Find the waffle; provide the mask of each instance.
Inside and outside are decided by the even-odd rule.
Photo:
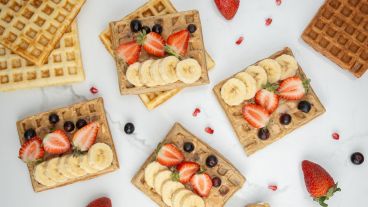
[[[72,121],[75,123],[78,119],[83,118],[88,122],[91,121],[95,121],[99,122],[100,126],[96,142],[105,143],[109,145],[112,148],[114,157],[112,165],[106,169],[93,174],[89,174],[85,176],[67,181],[67,182],[50,187],[39,184],[35,179],[33,175],[35,164],[27,164],[29,171],[33,188],[35,192],[39,192],[51,189],[94,178],[101,175],[117,170],[119,168],[119,164],[113,141],[106,117],[102,98],[98,98],[93,100],[83,102],[66,107],[53,110],[28,117],[17,122],[17,126],[20,143],[24,144],[23,133],[29,128],[34,128],[38,136],[42,138],[52,130],[59,129],[63,129],[63,125],[64,121]],[[58,114],[60,121],[54,126],[49,123],[48,117],[50,113],[54,113]],[[45,156],[46,159],[51,158],[50,154]]]
[[[365,0],[327,0],[318,12],[304,32],[302,37],[306,43],[307,43],[323,55],[330,59],[344,69],[349,71],[358,78],[362,76],[368,68],[368,2]]]
[[[205,160],[208,155],[215,155],[218,159],[218,164],[212,168],[208,168],[206,172],[211,176],[216,176],[220,177],[222,181],[222,185],[217,188],[213,187],[208,197],[204,199],[207,207],[217,207],[224,206],[228,199],[237,191],[242,187],[245,182],[245,178],[241,174],[235,167],[218,152],[212,148],[185,129],[178,123],[176,123],[162,142],[163,144],[172,143],[181,149],[185,142],[192,142],[195,146],[195,150],[189,154],[190,153],[185,153],[186,161],[193,161],[205,166]],[[160,206],[163,207],[169,207],[161,200],[161,196],[155,192],[145,183],[144,176],[144,170],[148,164],[154,160],[155,152],[153,152],[146,161],[135,176],[133,177],[132,182],[135,186],[148,196]]]
[[[173,13],[177,12],[177,11],[169,0],[149,0],[148,2],[130,14],[126,16],[123,20],[130,20],[136,18],[141,18],[151,16],[155,16]],[[171,90],[144,94],[139,95],[142,101],[147,108],[151,110],[157,107],[175,95],[180,92],[181,89],[175,89]],[[114,52],[112,51],[111,37],[111,32],[109,26],[100,34],[100,38],[105,47],[112,56]],[[207,66],[209,70],[213,68],[215,64],[212,58],[206,52],[206,58]]]
[[[324,107],[311,87],[303,99],[310,102],[312,106],[312,108],[309,113],[305,113],[298,110],[297,107],[298,101],[287,101],[281,100],[278,109],[272,114],[268,128],[270,132],[270,137],[266,140],[262,140],[257,137],[258,130],[247,123],[243,117],[242,112],[242,104],[235,106],[230,106],[225,103],[222,98],[220,92],[222,85],[229,79],[226,79],[215,86],[213,90],[217,98],[231,123],[233,128],[236,133],[239,140],[245,151],[248,156],[260,150],[285,136],[294,130],[304,125],[325,112],[325,108]],[[292,117],[292,122],[288,125],[282,125],[278,122],[280,111],[286,110]],[[288,48],[284,48],[284,49],[268,57],[273,59],[284,54],[293,55],[292,51]],[[307,79],[300,65],[297,74],[297,75],[303,79]]]
[[[270,205],[266,203],[260,203],[258,204],[250,204],[245,207],[270,207]]]
[[[81,59],[81,55],[76,20],[65,33],[49,57],[47,62],[42,66],[37,66],[14,53],[10,50],[0,45],[0,91],[8,91],[36,87],[42,87],[54,85],[60,85],[83,81],[85,78]]]
[[[200,79],[190,85],[179,81],[174,83],[160,86],[150,87],[143,86],[139,87],[130,84],[125,75],[128,65],[121,57],[115,55],[117,66],[120,89],[121,95],[130,95],[154,92],[186,87],[202,85],[209,83],[204,47],[202,34],[200,17],[198,11],[187,11],[185,12],[181,12],[159,16],[148,17],[139,19],[143,24],[152,27],[156,22],[160,22],[164,29],[161,35],[165,40],[169,35],[186,28],[190,24],[195,24],[197,28],[196,32],[191,34],[189,42],[188,51],[186,57],[190,57],[197,60],[202,69],[202,73]],[[112,46],[113,50],[116,50],[120,44],[131,41],[134,35],[131,31],[130,26],[130,20],[124,20],[110,23],[112,34]],[[139,62],[143,62],[146,60],[153,58],[143,50],[140,55]]]

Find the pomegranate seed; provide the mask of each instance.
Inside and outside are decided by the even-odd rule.
[[[265,25],[267,26],[271,25],[272,21],[273,21],[272,18],[267,18],[265,21]]]
[[[236,42],[237,45],[239,45],[243,42],[244,38],[243,36],[240,36]]]
[[[96,87],[92,87],[91,86],[90,91],[92,94],[97,94],[98,93],[98,89]]]
[[[199,113],[201,112],[199,108],[196,108],[193,113],[192,115],[195,117],[198,116]]]
[[[335,132],[335,133],[332,134],[332,138],[336,140],[339,140],[340,136],[339,134]]]
[[[269,185],[268,188],[273,191],[275,191],[279,188],[275,185]]]
[[[282,1],[283,0],[276,0],[276,4],[277,6],[281,5]]]
[[[212,128],[208,127],[206,127],[205,130],[208,134],[213,134],[214,132],[214,130]]]

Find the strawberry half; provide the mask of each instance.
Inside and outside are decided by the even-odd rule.
[[[93,201],[86,206],[88,207],[112,207],[112,203],[110,199],[106,197],[102,197],[100,198],[99,198]]]
[[[270,114],[274,112],[277,108],[279,104],[279,97],[273,92],[266,89],[260,89],[256,94],[255,98],[255,102],[266,109]]]
[[[21,147],[19,151],[19,158],[25,162],[27,163],[36,161],[44,157],[44,150],[42,146],[42,140],[38,137],[37,136],[33,138],[24,143]]]
[[[309,80],[305,81],[303,81],[298,77],[294,76],[286,79],[281,82],[279,87],[278,90],[279,96],[287,100],[299,100],[303,98],[306,93],[306,89],[308,89]]]
[[[191,185],[196,193],[202,197],[206,197],[208,196],[213,185],[211,178],[208,174],[204,173],[200,174],[197,174],[193,175],[190,181]]]
[[[200,165],[194,162],[181,162],[177,167],[178,174],[179,178],[179,181],[184,184],[188,183],[193,175],[199,171],[200,167]]]
[[[141,46],[135,41],[131,41],[131,42],[121,44],[117,49],[116,51],[117,55],[130,65],[138,61],[141,50]]]
[[[190,32],[186,29],[179,31],[174,33],[169,36],[167,40],[165,49],[168,53],[177,57],[184,56],[186,55],[189,43],[190,36]]]
[[[244,119],[252,126],[255,128],[261,128],[265,127],[268,123],[270,118],[270,116],[267,110],[261,106],[256,104],[247,104],[243,107],[242,111]]]
[[[163,37],[159,34],[155,32],[151,32],[147,34],[145,33],[147,32],[141,32],[137,39],[137,43],[143,46],[143,47],[147,53],[158,57],[164,57],[165,53],[165,41]]]
[[[86,151],[95,143],[98,132],[100,127],[99,123],[95,122],[92,122],[77,131],[74,135],[72,140],[73,144],[75,150],[83,152]]]
[[[168,167],[175,166],[182,162],[184,160],[184,156],[183,154],[175,145],[171,144],[164,144],[159,150],[157,154],[157,160],[160,164]]]
[[[237,12],[238,8],[239,8],[240,0],[215,0],[215,3],[217,7],[221,13],[225,18],[225,19],[230,20],[234,17]]]
[[[69,139],[63,130],[57,130],[53,132],[48,134],[47,134],[43,140],[43,144],[45,151],[51,154],[61,154],[67,152],[70,148],[71,147]]]

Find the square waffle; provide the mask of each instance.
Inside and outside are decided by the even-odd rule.
[[[83,81],[85,77],[83,69],[78,34],[77,23],[75,20],[68,30],[64,34],[60,41],[52,52],[45,64],[41,66],[37,66],[14,53],[10,50],[1,45],[0,46],[0,91],[9,91],[13,90],[37,87],[42,87],[56,85],[60,85]]]
[[[208,197],[204,198],[206,206],[211,207],[223,207],[230,197],[242,187],[245,182],[245,179],[241,173],[225,158],[218,152],[185,129],[178,123],[176,123],[161,143],[162,144],[171,143],[178,147],[178,149],[182,149],[185,142],[191,142],[194,144],[195,148],[193,152],[184,154],[185,160],[197,162],[201,165],[205,166],[205,161],[208,155],[215,155],[218,159],[218,163],[215,167],[206,169],[206,172],[211,176],[217,176],[221,178],[222,182],[221,186],[217,188],[213,187]],[[132,183],[161,207],[168,207],[162,200],[160,195],[158,194],[146,184],[144,177],[144,171],[147,165],[155,159],[155,151],[148,158],[136,175],[132,178]]]
[[[222,86],[230,77],[216,85],[213,90],[217,98],[231,123],[232,126],[240,142],[248,156],[282,138],[286,135],[324,113],[325,109],[310,85],[308,92],[303,99],[311,103],[312,107],[309,113],[305,113],[298,110],[296,101],[287,101],[281,100],[278,109],[272,114],[268,128],[270,132],[270,137],[266,140],[262,140],[257,137],[258,129],[255,128],[249,125],[245,119],[243,118],[242,111],[243,104],[232,106],[227,105],[223,100],[220,93]],[[278,122],[280,113],[277,110],[286,109],[292,118],[292,122],[288,125],[283,125]],[[292,52],[289,48],[284,48],[284,49],[270,56],[269,58],[273,59],[285,54],[294,56]],[[299,68],[297,74],[302,80],[307,79],[307,78],[299,64]]]
[[[35,180],[33,173],[36,165],[34,164],[27,164],[29,171],[33,188],[35,192],[39,192],[63,186],[77,182],[91,179],[104,174],[117,170],[119,166],[118,158],[115,149],[114,144],[106,117],[102,98],[98,98],[96,99],[79,103],[66,107],[53,110],[28,117],[17,122],[17,126],[20,143],[23,144],[24,140],[23,135],[26,129],[34,128],[38,136],[42,138],[47,134],[56,129],[63,129],[63,125],[64,121],[72,121],[75,123],[78,119],[83,118],[88,122],[93,121],[97,121],[100,125],[100,129],[97,136],[96,143],[104,143],[110,146],[113,152],[113,161],[111,166],[106,169],[93,174],[88,174],[82,177],[69,180],[63,183],[50,187],[42,185]],[[59,116],[60,120],[56,125],[51,125],[48,119],[50,113],[55,113]],[[50,155],[46,155],[46,160],[48,156],[51,159]]]
[[[0,2],[0,43],[20,56],[37,65],[41,66],[47,59],[51,52],[55,47],[78,13],[85,1],[86,0],[49,0],[45,1],[41,0],[4,0]]]
[[[197,60],[202,70],[201,78],[192,84],[188,84],[178,81],[174,83],[160,86],[150,87],[143,86],[139,87],[130,84],[125,75],[128,65],[121,57],[115,55],[117,66],[120,91],[122,95],[127,95],[147,93],[167,90],[192,86],[204,85],[209,83],[208,73],[207,69],[201,25],[200,17],[198,11],[188,11],[184,12],[181,12],[159,16],[148,17],[139,19],[143,25],[152,26],[157,22],[160,22],[164,29],[161,35],[165,40],[170,35],[185,28],[190,24],[195,24],[197,28],[196,32],[192,33],[189,42],[188,51],[186,57],[190,57]],[[109,24],[112,32],[112,45],[113,51],[117,49],[121,43],[128,42],[132,40],[133,35],[130,28],[130,20],[122,20],[124,21],[113,22]],[[146,60],[154,58],[149,55],[143,50],[140,55],[139,62],[143,62]]]
[[[148,2],[137,9],[130,14],[123,18],[123,20],[131,20],[136,18],[140,18],[152,16],[156,16],[173,13],[177,12],[177,11],[172,4],[170,0],[149,0]],[[182,89],[174,89],[166,91],[149,93],[145,94],[140,94],[139,96],[146,107],[151,110],[157,107],[177,94]],[[114,52],[112,48],[111,37],[111,32],[109,26],[100,34],[100,38],[105,47],[112,56]],[[206,52],[206,60],[208,69],[212,69],[215,65],[213,59]]]
[[[349,71],[358,78],[362,76],[368,68],[368,2],[365,0],[327,0],[318,12],[307,28],[305,30],[302,37],[306,43],[307,43],[323,55],[330,59],[344,69]]]

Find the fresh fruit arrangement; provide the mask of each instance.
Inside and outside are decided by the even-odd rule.
[[[226,160],[217,152],[202,142],[183,128],[177,123],[167,136],[167,137],[157,148],[153,154],[146,162],[136,176],[132,180],[133,184],[148,195],[161,206],[183,207],[198,206],[223,206],[230,197],[234,193],[242,186],[245,180],[241,174]]]

